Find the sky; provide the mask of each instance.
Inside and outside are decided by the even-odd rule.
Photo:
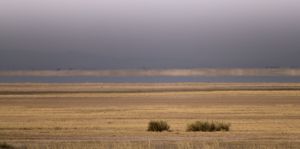
[[[59,69],[137,69],[192,68],[212,67],[217,68],[230,68],[275,67],[300,67],[300,0],[295,0],[0,0],[0,70],[21,70]]]

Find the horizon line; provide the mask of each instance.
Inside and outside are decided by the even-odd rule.
[[[62,69],[54,70],[0,70],[0,77],[69,77],[67,76],[74,77],[157,77],[161,76],[170,77],[207,77],[230,76],[237,77],[242,76],[281,76],[300,77],[300,68],[194,68],[190,69],[109,69],[103,70],[99,69],[99,70],[95,69],[91,70]]]

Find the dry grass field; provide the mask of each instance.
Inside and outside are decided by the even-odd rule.
[[[124,148],[209,148],[300,148],[300,84],[294,83],[154,83],[144,84],[140,83],[134,84],[125,83],[121,84],[82,83],[78,84],[48,84],[14,83],[7,84],[1,83],[0,88],[0,141],[21,148],[35,149],[42,148],[57,149]],[[198,120],[217,120],[231,123],[230,132],[186,132],[186,125]],[[147,125],[150,120],[166,120],[171,126],[171,132],[147,132]]]

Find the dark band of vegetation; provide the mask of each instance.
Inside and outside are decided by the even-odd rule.
[[[123,91],[119,90],[113,91],[0,91],[0,95],[32,95],[39,94],[37,95],[48,94],[72,94],[91,93],[155,93],[174,92],[199,92],[204,91],[202,92],[213,91],[295,91],[299,90],[300,92],[300,88],[299,87],[279,88],[273,87],[275,88],[246,88],[242,89],[240,88],[220,89],[177,89],[179,90],[174,89],[156,90],[133,90]]]
[[[14,77],[18,76],[25,77],[23,76],[34,77],[73,77],[77,76],[88,77],[133,77],[131,76],[140,77],[148,77],[163,76],[178,77],[199,76],[204,77],[204,76],[208,77],[215,76],[296,76],[296,77],[300,76],[300,68],[194,68],[192,69],[146,69],[148,70],[142,69],[130,69],[108,70],[10,70],[6,70],[0,71],[0,77]]]

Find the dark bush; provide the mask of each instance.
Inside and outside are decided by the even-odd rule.
[[[0,149],[15,149],[15,147],[6,143],[7,142],[3,142],[1,143],[0,144]]]
[[[160,132],[165,131],[169,131],[170,127],[166,121],[159,120],[161,121],[150,121],[148,125],[148,131],[156,131]]]
[[[230,129],[230,125],[231,125],[230,123],[218,122],[214,121],[210,122],[206,121],[197,121],[193,123],[187,125],[187,129],[185,130],[190,131],[202,131],[207,132],[207,131],[211,132],[216,131],[229,131]]]

